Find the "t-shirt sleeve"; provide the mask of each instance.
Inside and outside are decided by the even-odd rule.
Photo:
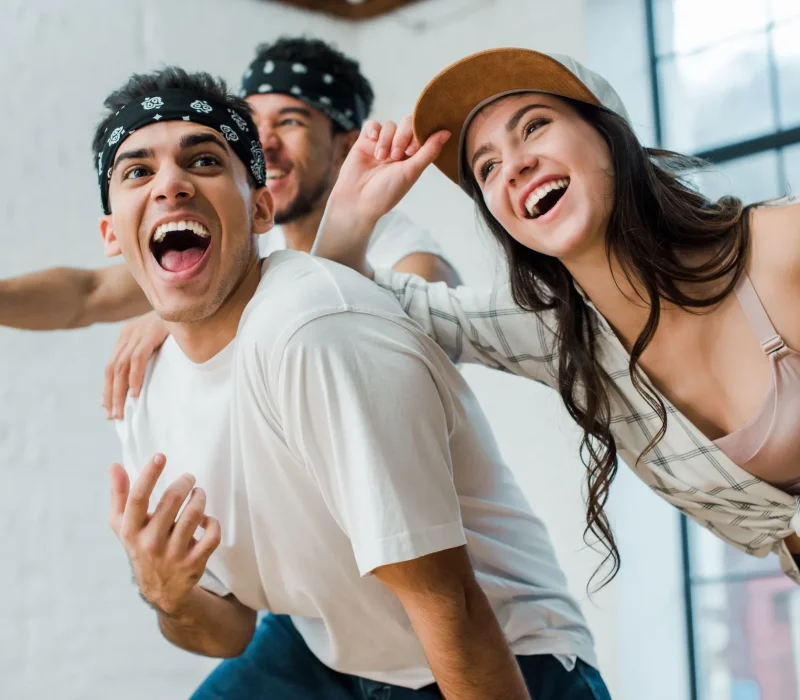
[[[347,311],[316,319],[303,326],[287,341],[280,363],[277,399],[287,443],[312,473],[334,518],[350,539],[360,573],[364,576],[380,566],[406,561],[465,544],[458,497],[453,483],[449,439],[454,414],[449,393],[436,378],[436,369],[425,357],[420,337],[401,323],[370,314]]]
[[[373,268],[392,268],[407,256],[417,253],[425,253],[434,255],[448,262],[441,248],[431,233],[426,229],[420,226],[400,211],[394,210],[382,217],[378,222],[373,232],[367,253],[367,260]]]
[[[206,569],[199,581],[197,585],[202,588],[220,597],[226,597],[232,592],[223,584],[221,580],[214,575],[209,569]]]

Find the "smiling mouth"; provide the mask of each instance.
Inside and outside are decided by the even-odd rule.
[[[266,172],[267,180],[270,181],[281,180],[287,177],[289,173],[289,170],[278,168],[268,168]]]
[[[210,233],[206,227],[198,222],[192,221],[179,221],[160,225],[152,235],[150,243],[150,250],[159,265],[168,272],[182,272],[192,268],[203,258],[211,243]]]
[[[554,207],[565,193],[570,183],[569,177],[548,182],[536,189],[530,194],[525,202],[525,210],[527,218],[534,219],[544,215]]]

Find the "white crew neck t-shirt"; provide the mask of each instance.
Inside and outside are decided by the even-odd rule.
[[[312,652],[326,665],[343,673],[416,689],[434,681],[421,646],[399,601],[371,572],[378,567],[467,544],[477,575],[516,654],[554,654],[569,668],[577,657],[596,667],[592,638],[576,602],[569,594],[544,525],[534,515],[502,459],[478,402],[457,369],[386,292],[347,268],[299,252],[283,250],[262,261],[263,277],[241,320],[236,340],[202,365],[191,363],[171,336],[150,363],[139,399],[128,398],[124,421],[118,422],[126,468],[133,479],[155,452],[164,452],[168,461],[150,505],[154,507],[166,487],[183,472],[192,472],[207,495],[207,513],[221,521],[222,542],[211,558],[201,585],[222,596],[231,592],[248,607],[289,615]]]
[[[396,264],[409,255],[416,253],[428,253],[446,260],[442,250],[431,233],[417,224],[401,211],[393,210],[379,219],[370,238],[366,258],[373,268],[393,268]],[[260,257],[264,258],[274,252],[286,249],[286,239],[281,226],[275,226],[272,230],[257,237]]]

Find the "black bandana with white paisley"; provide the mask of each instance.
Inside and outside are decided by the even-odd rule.
[[[163,121],[176,121],[180,120],[197,123],[214,129],[223,135],[232,149],[244,164],[258,186],[266,186],[266,166],[257,131],[250,115],[209,99],[199,99],[196,93],[171,88],[129,103],[120,109],[111,120],[104,134],[102,148],[98,156],[98,178],[104,214],[110,214],[108,190],[114,162],[119,147],[136,129]]]
[[[297,61],[267,60],[255,59],[243,76],[240,96],[245,97],[253,95],[274,93],[292,96],[325,114],[333,121],[346,131],[359,130],[367,117],[366,108],[362,99],[338,79],[323,69]]]

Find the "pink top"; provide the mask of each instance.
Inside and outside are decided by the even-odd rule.
[[[745,274],[737,286],[736,293],[745,314],[755,334],[769,358],[772,370],[772,379],[765,401],[753,417],[741,428],[713,442],[734,462],[754,476],[791,494],[800,494],[800,353],[787,347],[775,330],[748,276]]]

